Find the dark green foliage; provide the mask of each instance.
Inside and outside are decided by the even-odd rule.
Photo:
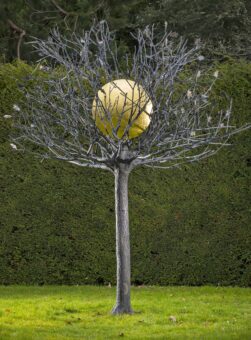
[[[129,0],[124,3],[119,1],[109,0],[99,1],[101,0],[74,0],[70,1],[58,0],[53,1],[49,0],[40,1],[36,0],[13,0],[15,1],[0,2],[0,56],[3,56],[5,61],[14,60],[17,56],[16,48],[19,35],[13,31],[7,21],[8,19],[13,21],[17,26],[26,31],[24,42],[32,41],[32,37],[47,38],[52,28],[56,26],[59,28],[60,32],[66,34],[73,31],[80,33],[85,29],[89,28],[94,20],[107,20],[113,30],[117,30],[117,36],[121,46],[125,47],[129,44],[130,38],[130,31],[137,26],[137,17],[139,10],[145,8],[147,0]],[[39,57],[33,53],[30,45],[23,43],[21,47],[21,59],[29,61],[35,60]]]
[[[53,284],[115,283],[115,245],[113,177],[108,173],[91,169],[85,169],[58,161],[40,161],[27,154],[21,154],[10,148],[8,137],[11,130],[11,119],[3,119],[4,114],[12,114],[12,106],[20,99],[13,76],[22,78],[29,75],[32,68],[24,64],[0,66],[0,203],[0,284],[26,283],[31,284]],[[131,174],[129,190],[132,257],[132,282],[136,284],[178,284],[197,285],[210,284],[247,286],[251,284],[251,250],[250,189],[251,161],[250,150],[251,140],[249,130],[233,138],[234,144],[219,152],[215,157],[193,165],[185,166],[180,170],[160,171],[149,169],[138,169]],[[227,92],[233,99],[234,115],[234,123],[241,125],[250,120],[251,112],[251,65],[244,62],[231,61],[215,67],[220,70],[220,75],[214,94],[217,100],[223,101],[222,93]]]
[[[17,43],[19,34],[10,29],[7,19],[11,20],[18,26],[26,31],[24,42],[30,41],[32,37],[46,38],[52,27],[57,26],[63,34],[73,30],[79,33],[84,29],[88,28],[94,19],[99,20],[106,19],[112,29],[117,31],[118,40],[123,48],[133,47],[132,39],[129,33],[137,27],[155,23],[161,33],[164,28],[164,22],[168,22],[168,28],[188,38],[192,44],[196,38],[201,38],[206,45],[205,50],[212,58],[223,59],[228,54],[250,58],[251,30],[251,9],[250,0],[157,0],[153,1],[147,0],[129,0],[125,1],[111,0],[46,0],[42,1],[34,0],[12,0],[0,2],[0,56],[4,56],[6,61],[12,60],[17,57]],[[21,51],[21,59],[30,61],[38,59],[36,55],[31,52],[31,46],[22,42]]]
[[[249,0],[186,0],[160,0],[153,3],[142,15],[141,22],[148,23],[162,23],[167,22],[169,29],[179,33],[187,38],[192,42],[196,39],[200,38],[205,46],[206,55],[212,58],[222,58],[229,54],[244,56],[250,58],[251,50],[250,51],[251,35],[251,8]]]

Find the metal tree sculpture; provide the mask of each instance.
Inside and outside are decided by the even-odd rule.
[[[106,21],[95,24],[81,36],[62,37],[56,29],[46,41],[35,39],[33,44],[38,53],[51,65],[51,73],[27,93],[16,125],[20,134],[13,140],[25,150],[30,142],[39,146],[37,152],[45,158],[54,158],[85,167],[92,167],[111,171],[115,177],[116,235],[117,279],[117,296],[113,314],[132,313],[130,298],[130,251],[128,205],[128,176],[135,167],[143,165],[160,168],[176,167],[184,163],[193,162],[212,155],[224,145],[231,134],[239,132],[247,127],[236,129],[229,125],[230,108],[215,113],[209,100],[210,90],[217,77],[215,73],[211,83],[201,81],[200,71],[192,75],[188,72],[184,73],[184,67],[198,59],[197,47],[187,50],[185,41],[174,37],[166,31],[160,39],[155,37],[154,27],[147,27],[132,35],[135,39],[135,50],[121,55],[118,48],[114,33],[110,31]]]

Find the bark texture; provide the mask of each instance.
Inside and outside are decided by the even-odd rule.
[[[131,273],[130,264],[130,245],[129,226],[128,203],[128,183],[129,171],[124,164],[120,164],[118,168],[115,171],[115,200],[116,222],[116,246],[117,268],[117,288],[116,303],[112,311],[113,314],[118,314],[129,313],[129,314],[133,312],[131,307],[130,298]]]

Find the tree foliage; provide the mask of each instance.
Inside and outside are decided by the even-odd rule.
[[[160,0],[156,1],[144,0],[130,0],[125,2],[110,0],[75,0],[71,1],[61,0],[15,0],[11,1],[1,1],[0,6],[0,47],[1,53],[7,61],[17,57],[17,44],[20,34],[12,28],[6,20],[10,20],[26,32],[21,48],[21,58],[28,61],[36,59],[35,55],[30,53],[31,49],[26,43],[32,35],[43,39],[48,36],[51,29],[57,25],[62,33],[74,29],[79,32],[90,25],[94,18],[98,20],[106,19],[111,28],[116,30],[122,46],[131,47],[132,41],[128,33],[137,27],[143,27],[147,24],[160,23],[159,28],[161,33],[164,21],[168,23],[170,29],[188,38],[192,42],[196,39],[201,39],[206,45],[205,52],[210,52],[211,58],[224,58],[228,54],[250,58],[251,26],[251,6],[249,0],[189,0]]]
[[[151,11],[147,11],[142,17],[141,21],[145,23],[160,22],[167,22],[170,28],[176,32],[185,36],[192,41],[196,39],[201,39],[206,46],[205,52],[210,53],[214,58],[219,54],[233,54],[233,55],[250,57],[251,27],[251,8],[249,0],[224,0],[220,1],[216,0],[171,0],[163,1],[159,0],[151,7]]]

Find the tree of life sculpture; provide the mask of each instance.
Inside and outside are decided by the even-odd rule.
[[[231,106],[215,113],[210,101],[210,92],[218,74],[213,75],[212,80],[208,86],[208,80],[203,82],[200,71],[193,74],[184,72],[185,67],[198,60],[198,48],[186,49],[186,42],[182,39],[173,38],[166,30],[161,38],[156,38],[154,27],[147,27],[134,33],[135,43],[135,50],[121,55],[117,45],[115,34],[109,28],[105,21],[95,24],[80,36],[73,34],[69,37],[62,36],[56,29],[46,41],[38,39],[33,41],[34,48],[50,67],[48,76],[41,79],[33,89],[25,92],[25,98],[16,119],[17,137],[13,140],[20,150],[30,149],[31,144],[37,144],[37,153],[44,158],[56,158],[83,167],[91,167],[111,171],[114,175],[115,183],[117,283],[117,293],[116,302],[112,314],[132,313],[130,294],[130,247],[128,205],[128,178],[131,171],[138,166],[145,166],[168,169],[211,156],[227,143],[228,137],[249,127],[236,128],[230,125]]]

